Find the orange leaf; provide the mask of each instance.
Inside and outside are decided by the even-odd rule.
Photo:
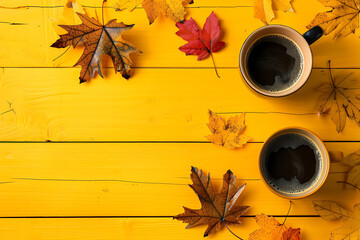
[[[122,39],[121,36],[122,32],[131,29],[134,25],[126,25],[123,23],[117,23],[115,18],[102,25],[96,18],[91,18],[81,13],[77,13],[83,23],[79,25],[59,25],[69,33],[62,35],[61,34],[59,39],[51,45],[51,47],[62,48],[69,46],[77,47],[82,45],[85,47],[82,55],[74,66],[82,66],[80,77],[80,83],[88,81],[93,77],[97,71],[102,78],[103,76],[101,69],[102,67],[102,58],[105,54],[110,56],[114,65],[115,72],[121,72],[123,77],[127,79],[131,76],[130,69],[132,62],[129,55],[130,53],[139,52],[132,44]]]
[[[249,239],[250,240],[300,240],[300,228],[295,229],[291,228],[288,228],[284,225],[279,223],[275,218],[267,216],[268,215],[262,214],[261,215],[257,215],[255,218],[256,222],[261,228],[261,229],[256,230],[250,234]]]
[[[174,217],[174,219],[181,220],[186,223],[188,223],[187,228],[189,228],[200,225],[207,224],[208,226],[204,234],[204,236],[217,232],[221,227],[233,224],[237,225],[242,223],[240,217],[248,210],[249,206],[239,206],[235,204],[240,195],[245,188],[245,184],[239,187],[236,183],[236,178],[229,169],[223,178],[223,186],[220,193],[215,193],[210,179],[210,175],[206,176],[202,170],[192,167],[191,177],[193,184],[189,185],[194,191],[197,194],[202,206],[201,209],[195,210],[184,207],[185,212]]]
[[[176,22],[180,22],[184,21],[184,17],[186,13],[184,6],[184,4],[190,4],[194,2],[191,0],[119,0],[116,6],[116,10],[120,10],[121,11],[127,9],[131,11],[135,9],[141,3],[147,15],[150,24],[152,24],[159,15],[162,14],[166,17],[171,19]]]

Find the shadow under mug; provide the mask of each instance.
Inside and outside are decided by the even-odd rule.
[[[295,92],[301,88],[306,82],[310,75],[312,68],[313,60],[312,53],[309,45],[313,43],[323,35],[323,31],[321,27],[317,26],[311,29],[302,35],[295,30],[289,27],[281,25],[267,25],[256,30],[250,34],[243,44],[242,48],[241,48],[239,60],[240,64],[240,69],[244,79],[249,86],[254,90],[259,93],[266,96],[273,97],[280,97],[289,95]],[[290,88],[280,91],[269,91],[264,89],[260,87],[255,83],[253,81],[248,71],[247,62],[248,55],[250,50],[253,45],[258,40],[266,36],[271,36],[273,35],[279,35],[289,39],[298,47],[303,58],[302,72],[295,82]]]
[[[281,197],[292,199],[304,198],[316,192],[324,183],[327,178],[329,172],[330,164],[330,156],[322,140],[316,135],[312,132],[306,129],[298,127],[292,127],[280,130],[271,135],[264,143],[260,152],[259,159],[259,167],[262,180],[269,189],[273,192]],[[286,134],[292,134],[299,135],[306,138],[317,149],[315,150],[319,152],[320,158],[315,161],[319,161],[318,166],[317,177],[315,181],[310,184],[307,188],[300,191],[291,192],[283,191],[272,185],[272,181],[273,181],[269,175],[266,165],[267,157],[267,153],[269,153],[269,145],[276,139]],[[332,155],[337,152],[331,152]]]

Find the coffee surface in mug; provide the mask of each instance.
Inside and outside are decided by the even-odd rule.
[[[268,35],[257,40],[250,48],[247,55],[247,70],[251,79],[258,87],[267,91],[277,92],[286,90],[292,87],[297,81],[301,75],[303,70],[303,62],[304,62],[302,54],[298,46],[291,40],[285,36],[277,35]]]
[[[311,140],[304,136],[299,134],[289,133],[277,137],[270,142],[265,152],[265,173],[266,179],[270,185],[279,191],[287,193],[299,193],[305,191],[316,183],[320,175],[321,169],[321,155],[315,144]]]

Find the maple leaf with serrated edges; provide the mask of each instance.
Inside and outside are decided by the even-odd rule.
[[[348,170],[347,180],[346,184],[347,183],[360,190],[360,150],[357,151],[352,153],[344,159],[343,164],[347,165],[347,166],[351,167],[349,171]]]
[[[327,7],[331,7],[332,10],[325,12],[317,14],[313,21],[306,27],[309,29],[317,25],[323,28],[325,36],[326,35],[334,31],[334,38],[338,38],[345,37],[354,32],[360,38],[360,32],[359,28],[360,20],[359,16],[360,12],[360,0],[317,0],[322,4]]]
[[[257,230],[256,230],[250,234],[249,239],[250,240],[300,240],[300,228],[294,229],[290,227],[289,228],[284,225],[285,224],[280,224],[274,217],[270,217],[264,214],[260,214],[262,215],[258,215],[255,217],[256,223],[262,228]]]
[[[223,178],[223,186],[220,193],[215,193],[211,182],[210,175],[206,176],[202,171],[192,166],[191,177],[193,184],[189,185],[194,191],[197,194],[201,204],[201,209],[195,210],[184,207],[185,212],[174,217],[174,219],[181,220],[188,224],[186,228],[196,227],[195,226],[207,224],[208,226],[204,234],[204,237],[217,232],[221,227],[233,224],[238,225],[242,223],[240,217],[248,210],[249,206],[239,206],[234,205],[245,188],[245,184],[239,187],[236,183],[236,178],[229,169]]]
[[[245,113],[241,113],[240,115],[232,116],[227,119],[223,117],[218,115],[210,110],[209,111],[209,122],[207,125],[212,134],[207,136],[208,140],[217,145],[223,146],[232,149],[239,148],[241,147],[251,139],[242,133],[246,127],[245,122]]]
[[[122,39],[121,35],[123,31],[130,30],[134,25],[127,25],[123,23],[118,23],[115,19],[109,20],[106,24],[102,24],[97,20],[80,13],[77,13],[83,23],[79,25],[59,25],[69,33],[61,35],[59,39],[51,45],[51,47],[62,48],[69,46],[75,47],[84,45],[84,52],[74,66],[82,66],[79,79],[80,79],[80,83],[89,81],[97,71],[102,78],[103,76],[101,69],[102,67],[102,57],[106,54],[110,56],[114,65],[115,72],[121,72],[122,76],[127,79],[131,76],[130,69],[132,62],[129,55],[132,53],[139,53],[139,51],[130,43]]]
[[[186,4],[192,4],[194,0],[119,0],[116,5],[116,9],[121,11],[127,9],[131,11],[135,9],[141,3],[145,11],[150,24],[152,24],[159,15],[162,14],[166,17],[171,19],[176,22],[180,22],[184,21],[184,17],[186,13],[184,6]]]
[[[179,50],[183,52],[187,55],[196,55],[198,56],[197,60],[199,61],[206,58],[214,52],[217,52],[223,48],[226,42],[219,41],[220,36],[221,32],[221,27],[218,20],[213,11],[206,20],[202,30],[200,28],[192,18],[191,18],[183,23],[177,23],[176,26],[180,29],[176,33],[176,35],[189,42],[179,48]],[[212,59],[214,63],[214,59],[212,58]],[[216,71],[217,77],[218,75]]]
[[[320,114],[328,114],[331,118],[336,127],[338,133],[342,132],[345,126],[347,118],[354,121],[360,127],[360,96],[358,91],[360,88],[354,86],[357,84],[355,80],[350,81],[352,74],[341,76],[333,77],[330,66],[330,60],[329,62],[329,66],[330,82],[321,85],[318,90],[322,93],[319,98],[317,104],[317,109]]]
[[[291,5],[291,0],[254,0],[254,17],[260,19],[263,23],[268,24],[270,23],[273,18],[275,18],[275,11],[281,11],[285,12],[289,11],[290,12],[294,12],[294,11]]]
[[[343,226],[331,232],[330,240],[343,240],[347,239],[351,240],[360,239],[360,204],[354,205],[352,212],[348,210],[343,208],[336,203],[332,201],[313,201],[314,208],[317,213],[325,220],[329,221],[342,220]]]

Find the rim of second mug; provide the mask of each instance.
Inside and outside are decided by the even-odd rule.
[[[241,57],[243,52],[243,48],[248,39],[258,31],[264,28],[266,28],[274,26],[279,26],[287,28],[295,32],[301,36],[302,37],[304,36],[296,30],[288,26],[280,24],[271,24],[269,25],[263,26],[258,28],[251,33],[244,41],[240,50],[239,57],[239,66],[241,74],[243,78],[243,79],[248,86],[257,93],[267,97],[274,98],[279,98],[288,96],[293,94],[300,90],[308,81],[307,79],[300,87],[299,87],[294,91],[287,94],[281,95],[268,95],[260,91],[254,87],[247,81],[244,73],[241,66],[242,59]],[[313,66],[313,55],[312,50],[309,44],[307,43],[308,46],[310,51],[311,57],[311,67],[310,72],[308,78],[309,78],[312,72]]]
[[[300,199],[305,198],[315,193],[322,187],[326,180],[329,174],[330,168],[330,156],[328,151],[324,143],[320,137],[312,131],[308,129],[301,127],[291,126],[293,127],[288,127],[282,128],[276,131],[269,136],[263,144],[261,148],[260,153],[258,159],[258,165],[261,178],[262,182],[266,185],[269,190],[279,196],[286,199]],[[315,189],[308,193],[302,196],[286,196],[276,191],[271,187],[269,185],[265,179],[261,170],[261,163],[262,159],[261,157],[263,153],[265,147],[270,141],[273,137],[275,135],[279,133],[280,132],[285,131],[287,130],[300,130],[305,131],[309,133],[315,137],[320,142],[322,147],[325,151],[324,152],[325,156],[328,161],[328,164],[324,174],[324,179]]]

